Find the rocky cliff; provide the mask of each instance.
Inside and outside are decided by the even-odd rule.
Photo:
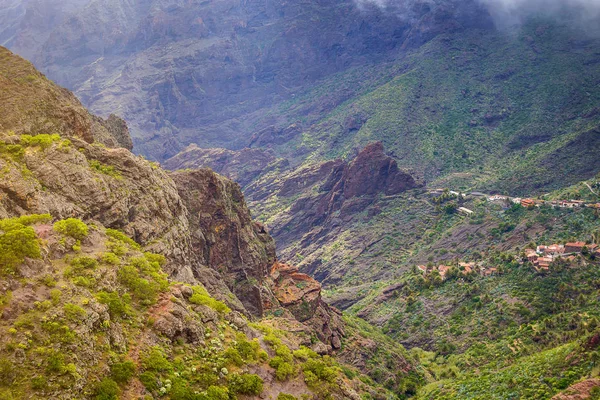
[[[322,262],[323,245],[334,243],[340,234],[355,231],[354,225],[359,222],[365,213],[371,217],[381,212],[381,204],[390,199],[423,186],[422,182],[410,173],[399,168],[396,161],[385,153],[382,143],[376,142],[366,146],[349,161],[339,160],[292,167],[283,159],[269,158],[269,164],[259,171],[255,164],[262,159],[248,158],[249,153],[259,151],[254,149],[235,151],[219,149],[202,150],[192,147],[166,162],[167,167],[185,168],[202,165],[219,165],[225,153],[228,161],[221,170],[230,177],[243,177],[247,171],[257,171],[253,181],[246,181],[244,190],[255,213],[260,216],[265,214],[270,216],[266,221],[270,232],[278,243],[278,253],[283,260],[296,260],[303,271],[315,275],[321,282],[334,283],[352,267],[334,262]],[[355,250],[362,251],[359,243]]]
[[[0,163],[5,175],[0,183],[0,216],[7,218],[27,214],[49,214],[57,218],[73,217],[96,222],[107,228],[121,230],[147,249],[165,255],[168,261],[164,267],[173,278],[186,282],[201,282],[220,298],[225,299],[240,311],[259,317],[264,315],[263,304],[272,298],[269,287],[265,283],[276,260],[273,240],[262,226],[252,221],[239,185],[207,169],[170,173],[122,148],[111,148],[97,143],[98,139],[113,138],[114,144],[127,143],[127,127],[113,117],[105,121],[91,116],[68,91],[56,87],[23,60],[3,49],[2,62],[6,74],[15,74],[5,85],[8,102],[3,106],[1,123],[5,131],[2,138],[3,157]],[[59,136],[40,132],[62,132]],[[19,80],[24,74],[35,78]],[[24,109],[32,109],[27,113],[18,113]],[[50,121],[45,125],[34,121]]]

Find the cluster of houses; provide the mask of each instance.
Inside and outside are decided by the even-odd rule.
[[[467,275],[473,273],[477,273],[483,276],[491,276],[497,273],[497,268],[489,268],[484,266],[483,262],[475,263],[473,262],[469,263],[461,262],[456,265],[443,265],[433,266],[429,267],[424,265],[420,265],[416,268],[420,271],[426,276],[430,274],[434,271],[438,272],[442,280],[442,281],[446,280],[450,271],[454,267],[458,269],[459,273],[463,275]]]
[[[548,205],[555,208],[568,208],[566,209],[582,208],[586,207],[600,209],[600,203],[588,202],[577,200],[557,200],[547,201],[539,199],[525,198],[512,197],[501,195],[493,195],[486,198],[491,202],[500,202],[519,204],[526,208],[539,207],[543,205]]]
[[[527,261],[531,262],[537,271],[543,271],[548,270],[554,261],[560,258],[570,261],[574,260],[576,256],[580,254],[587,248],[589,252],[599,257],[600,257],[600,247],[596,244],[588,244],[579,241],[564,244],[540,245],[535,249],[525,249],[525,257]]]
[[[577,255],[582,254],[586,248],[590,254],[593,254],[600,259],[600,246],[597,244],[590,244],[580,241],[563,244],[540,245],[533,249],[528,248],[524,250],[524,257],[523,261],[529,261],[538,272],[549,270],[553,262],[560,258],[569,261],[575,260]],[[483,276],[489,276],[496,275],[498,271],[497,268],[484,266],[486,264],[482,261],[477,263],[473,262],[462,262],[452,265],[444,265],[432,266],[420,265],[416,267],[423,275],[428,276],[436,270],[442,281],[446,280],[450,271],[455,267],[461,275],[466,275],[474,273]]]
[[[556,208],[574,209],[577,208],[589,208],[600,209],[600,203],[596,202],[587,202],[579,200],[555,200],[549,201],[538,199],[528,198],[512,197],[505,195],[496,194],[492,195],[488,195],[480,192],[471,192],[468,196],[485,198],[490,202],[501,202],[506,205],[511,204],[519,204],[524,207],[527,208],[539,207],[543,205],[547,205]],[[467,198],[466,194],[448,190],[446,189],[434,189],[429,192],[430,195],[437,196],[446,193],[454,196],[457,198]],[[465,207],[459,207],[458,212],[463,215],[470,216],[475,212]]]

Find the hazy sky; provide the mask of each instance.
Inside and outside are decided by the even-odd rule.
[[[518,24],[525,18],[533,14],[543,14],[561,18],[567,15],[571,18],[584,22],[595,18],[600,17],[600,0],[476,0],[489,7],[490,11],[499,25],[508,26]],[[369,4],[375,4],[381,7],[392,6],[397,9],[411,10],[411,5],[417,0],[355,0],[360,5]],[[424,2],[429,1],[434,4],[437,0],[419,0],[419,2]]]

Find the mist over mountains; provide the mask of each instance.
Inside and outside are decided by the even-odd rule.
[[[476,0],[490,12],[498,28],[509,29],[521,26],[527,18],[534,16],[541,16],[580,25],[589,30],[595,28],[592,24],[597,21],[600,14],[600,1],[595,0]],[[419,1],[415,0],[355,0],[360,9],[367,9],[371,6],[375,6],[385,11],[394,13],[404,19],[408,20],[415,19],[416,11],[425,7],[436,7],[444,2],[434,0]],[[461,2],[455,2],[456,6]]]

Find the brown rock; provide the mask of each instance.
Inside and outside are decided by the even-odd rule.
[[[600,379],[589,379],[584,381],[576,383],[568,388],[563,392],[556,395],[551,400],[583,400],[591,398],[591,393],[594,388],[600,387]]]

